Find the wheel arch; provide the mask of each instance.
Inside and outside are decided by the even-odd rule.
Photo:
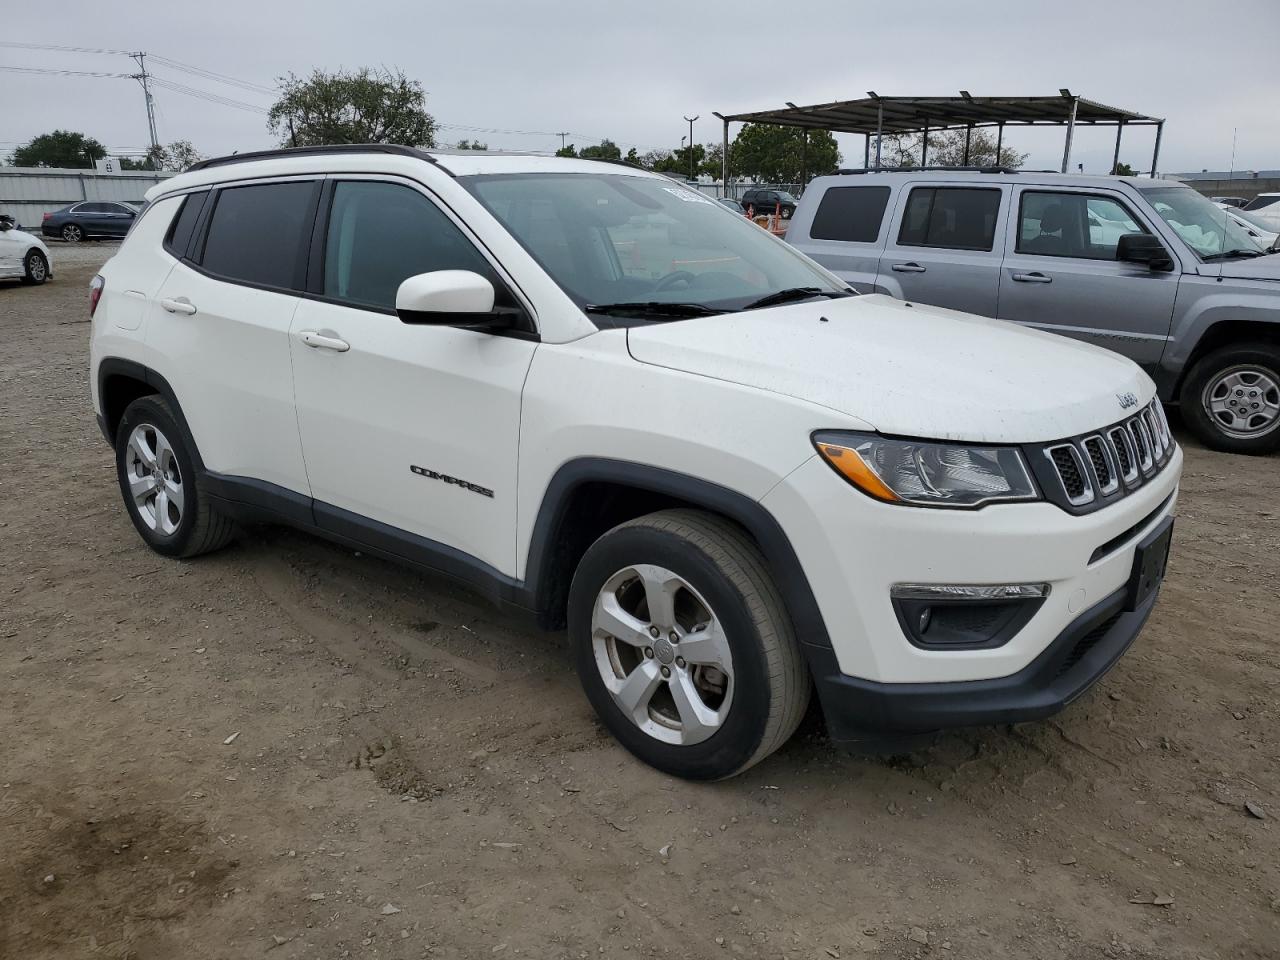
[[[664,468],[613,459],[588,457],[569,461],[556,470],[545,492],[530,536],[524,585],[541,627],[558,628],[564,625],[569,586],[580,558],[595,540],[614,526],[656,510],[678,507],[698,509],[723,517],[741,527],[762,552],[794,626],[796,635],[803,643],[830,646],[830,640],[813,592],[788,536],[772,514],[756,500],[719,484]]]
[[[1224,309],[1218,312],[1221,316],[1206,324],[1195,341],[1185,361],[1178,366],[1176,376],[1169,379],[1167,392],[1161,389],[1161,395],[1170,400],[1177,400],[1189,374],[1200,361],[1211,352],[1230,345],[1248,343],[1265,343],[1280,351],[1280,317],[1273,319],[1261,319],[1243,318]]]
[[[129,404],[143,396],[160,395],[168,403],[183,434],[183,439],[197,468],[203,471],[204,465],[179,401],[169,382],[161,375],[143,364],[121,358],[109,357],[100,361],[97,372],[100,425],[106,440],[114,446],[118,425]]]

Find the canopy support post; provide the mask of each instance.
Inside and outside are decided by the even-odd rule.
[[[1004,121],[1000,121],[998,125],[998,132],[996,149],[995,164],[997,166],[1001,166],[1002,141],[1003,139]]]
[[[928,143],[929,129],[928,122],[926,119],[923,131],[922,140],[922,144],[921,167],[927,167],[927,159]]]
[[[1117,125],[1117,132],[1113,156],[1113,161],[1110,173],[1113,175],[1117,175],[1124,122],[1122,119]]]
[[[1072,97],[1070,110],[1068,118],[1061,172],[1065,174],[1068,170],[1073,137],[1076,120],[1079,97]]]
[[[721,118],[723,123],[722,144],[722,196],[730,197],[729,186],[729,120],[717,113],[716,116]]]
[[[864,136],[864,170],[870,168],[870,134],[866,133]]]
[[[879,168],[882,164],[882,148],[883,126],[883,103],[878,101],[877,139],[876,154],[876,167]]]
[[[1151,175],[1152,179],[1156,177],[1158,168],[1158,161],[1160,150],[1164,121],[1162,120],[1156,124],[1156,134],[1152,160]]]
[[[968,166],[970,163],[971,138],[973,127],[971,123],[966,126],[964,148],[962,162],[962,166]]]

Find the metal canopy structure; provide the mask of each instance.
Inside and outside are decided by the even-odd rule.
[[[875,166],[880,167],[882,142],[884,134],[925,134],[921,166],[927,166],[927,136],[932,131],[966,129],[964,164],[968,164],[968,150],[971,131],[976,128],[998,127],[997,158],[1006,126],[1066,126],[1062,171],[1067,172],[1075,126],[1116,126],[1117,132],[1112,170],[1118,162],[1122,135],[1126,126],[1156,126],[1151,172],[1154,177],[1157,167],[1164,119],[1110,106],[1075,95],[1064,88],[1055,96],[974,97],[965,90],[955,97],[885,97],[870,91],[866,98],[805,106],[788,103],[785,108],[730,115],[715,113],[724,123],[724,183],[728,181],[729,123],[758,123],[865,135],[864,167],[871,167],[871,139],[875,136]]]

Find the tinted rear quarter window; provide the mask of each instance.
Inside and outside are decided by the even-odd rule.
[[[877,240],[891,190],[886,186],[862,186],[858,187],[834,187],[826,191],[820,200],[810,232],[811,238],[818,239],[869,243]]]
[[[204,192],[190,194],[184,199],[177,215],[168,229],[164,243],[165,248],[174,256],[181,259],[187,256],[195,228],[209,194]]]
[[[985,188],[950,188],[916,187],[911,190],[899,234],[898,245],[989,251],[993,248],[996,221],[1001,201],[1001,190]]]
[[[218,192],[207,231],[201,263],[207,271],[228,279],[258,285],[287,289],[301,289],[304,281],[305,252],[309,244],[318,183],[309,181],[227,187]]]

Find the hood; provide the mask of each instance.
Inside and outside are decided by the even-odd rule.
[[[1263,257],[1229,260],[1218,263],[1202,264],[1198,272],[1204,276],[1221,276],[1232,279],[1280,280],[1280,254],[1273,254]]]
[[[1102,348],[1008,323],[935,307],[907,304],[882,295],[868,295],[630,328],[627,339],[632,357],[641,362],[745,385],[818,404],[868,423],[881,433],[922,438],[1014,443],[1045,441],[1079,434],[1120,421],[1134,407],[1120,405],[1128,393],[1144,404],[1156,393],[1153,382],[1134,362]]]
[[[38,237],[28,232],[15,227],[4,233],[5,236],[18,241],[32,244],[44,250],[45,246],[42,240]]]

